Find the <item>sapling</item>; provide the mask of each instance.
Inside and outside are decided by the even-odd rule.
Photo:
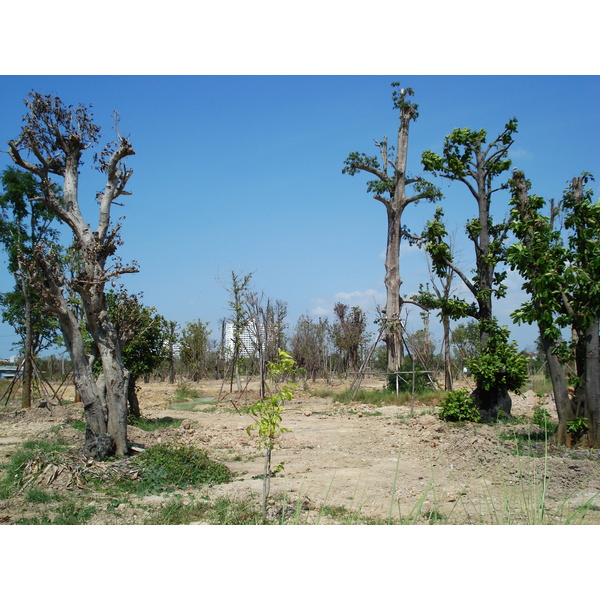
[[[275,441],[280,434],[291,430],[281,426],[283,408],[286,401],[291,401],[297,383],[284,384],[281,390],[278,390],[278,382],[287,376],[294,375],[296,370],[296,363],[290,355],[279,349],[277,360],[268,363],[268,372],[275,382],[275,394],[257,401],[248,408],[248,412],[255,418],[255,422],[247,427],[247,431],[250,436],[255,429],[258,434],[258,449],[265,449],[265,460],[263,482],[263,519],[266,520],[267,501],[270,490],[270,479],[272,474],[271,463],[271,456]]]

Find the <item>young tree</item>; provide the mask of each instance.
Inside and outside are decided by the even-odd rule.
[[[11,325],[20,336],[23,355],[23,385],[22,408],[31,408],[31,395],[33,368],[33,362],[38,353],[56,342],[58,325],[56,319],[41,310],[38,294],[30,281],[39,277],[38,273],[28,271],[32,268],[33,250],[42,240],[52,246],[55,253],[60,253],[57,242],[58,233],[52,226],[54,215],[47,210],[39,200],[41,193],[40,184],[31,173],[8,166],[2,173],[1,180],[4,193],[0,195],[0,241],[8,254],[8,267],[15,280],[15,290],[0,295],[0,304],[4,307],[3,320]]]
[[[329,323],[327,318],[320,317],[316,323],[309,315],[302,315],[298,320],[290,343],[291,347],[291,352],[299,368],[304,369],[314,382],[321,371],[326,374],[327,370],[328,347],[327,344],[329,333]]]
[[[15,164],[33,174],[39,181],[42,193],[39,199],[56,218],[71,229],[74,248],[80,266],[70,277],[59,260],[50,252],[47,244],[39,243],[34,249],[35,272],[41,272],[43,285],[34,280],[44,306],[57,317],[75,372],[75,383],[84,404],[86,425],[86,453],[99,457],[115,452],[119,455],[127,454],[127,405],[129,374],[123,363],[117,332],[107,310],[105,287],[106,283],[126,273],[138,272],[135,265],[125,267],[115,255],[120,243],[120,225],[112,223],[111,212],[117,198],[129,193],[125,189],[132,172],[122,161],[135,153],[131,143],[117,132],[117,141],[107,145],[94,157],[97,168],[105,176],[105,187],[95,198],[99,208],[98,219],[95,228],[85,221],[79,203],[79,179],[83,153],[99,142],[100,128],[93,123],[89,109],[83,106],[64,106],[60,98],[33,93],[25,100],[28,111],[19,137],[8,142],[8,152]],[[102,375],[96,380],[92,368],[96,356],[88,355],[82,331],[66,290],[72,290],[80,297],[85,317],[86,328],[93,339],[97,354],[102,363]],[[62,195],[56,194],[55,179],[61,181]]]
[[[350,371],[357,372],[360,365],[360,351],[366,340],[365,334],[366,328],[365,312],[359,307],[351,307],[342,303],[337,303],[334,307],[334,313],[338,319],[337,323],[333,325],[332,331],[334,342],[340,352],[344,358],[344,363],[346,371]]]
[[[518,241],[507,250],[508,261],[525,279],[523,287],[532,298],[511,315],[516,322],[537,323],[540,335],[540,340],[549,368],[559,420],[557,443],[567,444],[569,423],[584,416],[588,430],[588,442],[591,447],[600,447],[600,372],[598,331],[600,314],[600,261],[598,257],[598,244],[600,240],[600,205],[592,202],[592,192],[583,188],[590,178],[589,174],[573,179],[563,198],[562,205],[555,210],[551,205],[549,216],[541,214],[546,202],[540,197],[528,193],[531,186],[521,171],[516,171],[511,182],[513,192],[511,218],[511,227]],[[568,394],[566,376],[562,362],[573,358],[577,367],[576,390],[574,401]],[[563,212],[567,241],[555,226],[554,221],[559,212]],[[569,327],[576,333],[573,343],[569,345],[562,339],[561,329]]]
[[[181,333],[180,357],[183,365],[187,368],[192,377],[193,381],[197,381],[208,373],[208,361],[211,345],[210,335],[213,333],[208,327],[210,324],[199,319],[186,324]]]
[[[440,197],[440,191],[431,184],[420,177],[409,177],[406,171],[407,164],[409,129],[410,123],[418,117],[418,106],[407,98],[413,96],[412,88],[394,90],[392,95],[394,108],[400,110],[400,122],[397,137],[397,153],[393,156],[394,147],[388,145],[387,137],[376,143],[380,153],[381,161],[375,156],[369,156],[363,153],[353,152],[347,158],[342,172],[353,176],[360,172],[366,172],[377,177],[367,183],[367,191],[373,194],[373,198],[384,204],[387,214],[387,240],[385,264],[386,305],[384,310],[385,330],[384,340],[387,347],[388,371],[397,372],[402,358],[402,326],[400,315],[404,303],[414,301],[401,298],[400,292],[402,281],[400,274],[400,246],[403,228],[402,220],[404,211],[408,205],[424,200],[431,201]],[[414,186],[414,195],[407,195],[409,186]],[[391,86],[399,89],[399,83],[395,82]]]
[[[258,362],[260,381],[260,397],[264,399],[266,392],[267,364],[276,359],[278,351],[283,345],[283,334],[285,327],[284,319],[287,313],[287,304],[279,300],[274,301],[254,291],[246,290],[245,295],[246,313],[248,317],[247,328],[250,334],[251,344],[254,357]]]
[[[507,271],[498,271],[497,266],[504,260],[504,246],[508,230],[507,222],[494,223],[490,211],[492,194],[507,187],[507,183],[497,184],[496,179],[508,170],[511,163],[507,156],[517,129],[517,120],[513,118],[505,125],[503,131],[489,144],[486,130],[456,129],[445,139],[442,156],[430,151],[423,152],[422,159],[425,170],[449,180],[463,183],[477,204],[477,216],[466,223],[466,230],[475,252],[475,276],[470,278],[454,262],[450,247],[447,242],[442,209],[438,207],[434,219],[429,222],[423,236],[435,270],[440,277],[450,269],[461,279],[474,298],[474,302],[469,303],[456,297],[442,303],[433,301],[429,308],[440,307],[452,318],[474,317],[478,322],[481,354],[471,366],[477,385],[474,396],[483,420],[496,418],[499,410],[508,415],[511,409],[510,388],[523,379],[518,371],[507,377],[505,359],[509,361],[512,368],[519,368],[520,363],[516,358],[516,349],[496,322],[493,313],[492,301],[505,295],[506,287],[503,283]],[[486,376],[478,380],[477,374],[485,372]],[[489,369],[495,374],[489,378]]]

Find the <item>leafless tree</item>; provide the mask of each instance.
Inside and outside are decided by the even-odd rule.
[[[82,106],[65,106],[58,97],[32,93],[25,101],[28,110],[19,137],[8,142],[8,152],[15,164],[35,175],[40,181],[43,193],[40,201],[71,229],[73,237],[72,253],[74,260],[73,273],[68,273],[42,243],[35,247],[34,258],[37,268],[43,275],[43,285],[40,290],[45,308],[57,316],[74,368],[76,386],[84,405],[86,425],[86,452],[99,458],[114,452],[123,456],[127,451],[127,397],[129,373],[124,367],[116,331],[110,319],[106,304],[105,285],[123,274],[137,272],[137,265],[124,266],[115,254],[121,243],[119,234],[120,224],[112,222],[111,211],[117,198],[129,193],[125,189],[132,172],[122,161],[134,153],[131,143],[119,133],[115,114],[116,141],[105,146],[94,158],[95,165],[105,178],[105,188],[96,195],[99,212],[95,229],[85,221],[79,202],[79,179],[83,153],[99,142],[100,127],[93,123],[89,108]],[[83,309],[86,327],[94,342],[92,351],[88,353],[80,323],[73,306],[72,292],[79,297]],[[99,357],[103,370],[99,377],[94,377],[93,364]],[[62,189],[62,198],[54,192],[57,179]]]

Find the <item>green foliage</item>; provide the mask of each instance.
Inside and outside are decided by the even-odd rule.
[[[106,296],[110,318],[117,331],[121,344],[122,355],[125,366],[134,378],[150,373],[160,365],[168,356],[168,348],[166,342],[168,333],[166,319],[157,313],[155,307],[146,307],[141,302],[142,295],[129,294],[122,287],[119,292],[109,291]]]
[[[478,422],[480,418],[480,414],[479,410],[475,405],[474,400],[471,398],[469,390],[464,389],[449,392],[446,398],[441,402],[439,415],[442,420],[456,422],[461,422],[465,421]]]
[[[137,417],[133,415],[128,415],[127,423],[145,431],[154,431],[170,427],[179,427],[183,421],[182,419],[175,419],[171,417],[165,417],[154,419],[142,417]]]
[[[147,492],[151,491],[155,492],[177,488],[184,488],[188,486],[198,486],[225,483],[231,480],[233,473],[224,465],[211,460],[204,451],[192,446],[177,444],[159,444],[148,449],[137,457],[137,462],[141,465],[142,469],[140,476],[141,484],[137,486],[139,491]]]
[[[588,423],[586,418],[577,417],[567,421],[566,426],[567,432],[572,435],[575,440],[581,439],[579,438],[586,433],[588,429]]]
[[[255,418],[255,422],[247,426],[247,431],[250,436],[254,429],[258,432],[258,448],[273,449],[276,437],[281,433],[290,431],[281,426],[283,408],[285,403],[291,400],[297,384],[285,384],[281,390],[272,396],[257,401],[248,408],[248,412]],[[295,373],[296,363],[292,357],[283,350],[278,349],[278,360],[268,363],[269,374],[276,380]]]
[[[180,356],[182,364],[187,368],[190,377],[195,381],[205,376],[208,371],[208,361],[210,354],[210,336],[212,332],[209,328],[209,322],[205,322],[199,319],[186,324],[181,333],[180,344]]]
[[[398,370],[403,372],[397,376],[392,373],[388,374],[387,389],[392,392],[398,391],[405,392],[412,392],[413,386],[413,376],[412,372],[413,364],[411,357],[406,357]],[[431,387],[431,383],[426,373],[418,372],[423,369],[419,362],[415,362],[414,366],[415,372],[415,392],[421,392]]]
[[[518,352],[516,342],[508,342],[509,332],[506,327],[500,327],[493,321],[485,325],[489,335],[486,345],[480,349],[479,354],[467,361],[467,366],[478,385],[485,390],[503,388],[509,391],[519,392],[527,378],[527,367],[528,357]]]
[[[34,355],[58,342],[58,322],[56,317],[44,311],[41,293],[40,275],[35,266],[34,254],[36,247],[43,245],[46,249],[50,249],[55,257],[60,257],[62,251],[57,243],[58,233],[52,226],[55,217],[39,200],[43,192],[40,184],[31,173],[8,166],[2,173],[0,180],[4,193],[0,193],[0,242],[7,254],[8,269],[15,279],[15,286],[13,290],[0,294],[0,304],[3,308],[2,313],[2,320],[12,326],[21,339],[24,347],[28,320],[31,327],[32,354]],[[30,314],[26,314],[26,296],[29,300]]]

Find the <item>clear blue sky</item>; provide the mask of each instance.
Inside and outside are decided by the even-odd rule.
[[[599,76],[395,76],[2,76],[0,139],[5,141],[19,134],[24,99],[30,90],[58,95],[66,104],[88,103],[108,139],[112,133],[112,111],[119,111],[121,133],[129,135],[137,154],[128,160],[134,170],[124,208],[114,207],[115,218],[124,214],[122,257],[139,261],[140,273],[121,280],[131,292],[143,292],[145,303],[156,307],[165,317],[183,324],[197,318],[210,322],[216,333],[219,319],[228,316],[228,294],[218,280],[228,283],[230,268],[240,273],[254,271],[253,285],[268,296],[288,302],[290,329],[301,314],[330,314],[336,300],[365,308],[373,321],[375,302],[384,303],[383,265],[386,237],[386,220],[384,208],[365,191],[366,176],[342,175],[343,159],[353,150],[375,153],[373,141],[387,135],[393,144],[398,124],[398,112],[392,109],[390,83],[395,80],[413,88],[421,116],[410,128],[409,171],[420,174],[420,155],[425,149],[441,150],[444,138],[455,127],[485,128],[493,137],[513,115],[519,119],[519,131],[511,153],[515,166],[524,170],[538,195],[560,198],[568,180],[585,170],[600,175]],[[475,202],[460,185],[440,180],[448,226],[462,238],[464,221],[475,214]],[[428,277],[422,252],[406,247],[401,256],[403,295],[411,295]],[[92,223],[96,215],[94,193],[102,185],[91,168],[91,155],[82,169],[82,202]],[[523,298],[517,280],[511,276],[508,300],[497,304],[498,316],[509,325],[508,315]],[[419,232],[435,208],[428,204],[408,207],[404,223]],[[531,346],[536,331],[510,326],[521,348]],[[1,325],[0,356],[10,355],[11,329]],[[507,212],[506,195],[496,194],[493,212],[500,217]],[[460,261],[467,267],[472,264],[472,249],[464,244]],[[3,292],[13,285],[6,271],[0,281]],[[418,312],[408,320],[412,330],[420,327]],[[0,154],[0,169],[11,163],[6,153]]]

